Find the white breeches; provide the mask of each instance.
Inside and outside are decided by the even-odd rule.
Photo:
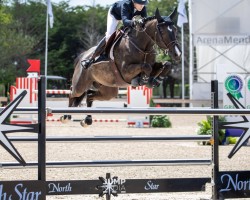
[[[115,18],[111,13],[111,11],[112,7],[111,7],[108,12],[107,19],[107,25],[106,38],[106,42],[115,30],[116,32],[116,28],[119,22],[119,20],[115,19]]]

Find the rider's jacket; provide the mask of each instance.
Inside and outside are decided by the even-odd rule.
[[[147,17],[147,14],[146,7],[145,5],[141,11],[137,11],[134,7],[133,1],[131,0],[121,0],[123,1],[119,1],[115,3],[114,3],[111,9],[111,14],[118,20],[122,20],[124,26],[133,26],[132,18],[137,15],[139,15],[142,17]]]

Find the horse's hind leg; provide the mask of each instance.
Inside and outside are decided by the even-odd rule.
[[[84,92],[81,96],[77,97],[72,97],[74,96],[69,95],[69,105],[67,106],[72,107],[78,107],[81,103],[83,99],[84,98],[86,93]]]
[[[87,102],[87,107],[91,107],[93,103],[93,100],[92,100],[88,97],[93,95],[94,93],[95,95],[95,91],[91,90],[88,90],[87,93],[87,97],[86,104]],[[84,124],[91,125],[92,123],[92,116],[91,115],[87,115],[84,121],[86,123]]]
[[[99,89],[95,91],[93,90],[88,90],[87,93],[87,100],[86,98],[87,107],[91,107],[93,103],[93,101],[98,100],[100,101],[105,100],[109,100],[117,96],[118,94],[118,88],[103,86],[102,85],[97,88]],[[81,123],[82,126],[89,125],[93,124],[92,123],[92,115],[87,115],[86,117]]]

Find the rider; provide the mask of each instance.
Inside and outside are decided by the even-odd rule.
[[[134,16],[139,15],[142,17],[147,17],[147,13],[145,5],[148,3],[148,0],[121,0],[123,1],[118,1],[111,6],[108,12],[107,19],[107,28],[106,37],[103,38],[99,43],[93,53],[91,57],[87,60],[82,61],[82,67],[86,69],[93,63],[94,59],[102,53],[109,38],[116,29],[117,26],[119,21],[123,21],[122,22],[125,27],[133,27],[142,23],[142,21],[138,20],[132,20]]]

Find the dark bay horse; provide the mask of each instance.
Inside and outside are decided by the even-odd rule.
[[[78,107],[85,96],[86,96],[87,107],[91,107],[94,100],[109,100],[118,96],[118,87],[127,87],[132,82],[138,85],[143,85],[147,84],[152,87],[159,85],[171,68],[171,63],[167,62],[163,63],[156,63],[156,51],[154,47],[156,45],[160,48],[169,53],[173,60],[180,60],[181,53],[176,36],[177,30],[172,20],[177,13],[176,10],[169,16],[161,16],[158,9],[156,9],[155,16],[144,18],[142,27],[134,28],[124,32],[123,36],[112,46],[110,56],[111,59],[107,60],[94,62],[89,68],[83,69],[81,65],[81,61],[89,57],[93,51],[94,47],[80,55],[75,62],[75,68],[72,80],[72,84],[71,93],[69,97],[69,107]],[[91,115],[88,115],[82,123],[82,125],[86,124],[88,125],[92,124],[92,120]]]

